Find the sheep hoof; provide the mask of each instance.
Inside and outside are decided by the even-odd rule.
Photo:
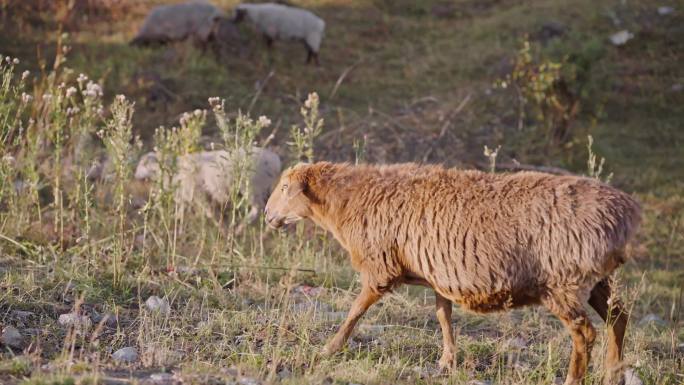
[[[322,356],[329,357],[333,355],[341,350],[341,345],[332,341],[330,343],[326,344],[323,348],[321,352]]]
[[[448,354],[444,353],[438,362],[438,368],[441,373],[448,373],[452,371],[453,366],[454,362],[454,358],[453,354]]]

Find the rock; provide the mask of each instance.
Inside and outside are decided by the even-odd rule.
[[[671,90],[674,92],[679,92],[683,90],[684,90],[684,85],[680,83],[676,83],[671,86]]]
[[[545,43],[554,38],[564,36],[568,28],[563,24],[557,21],[547,21],[541,25],[540,29],[533,35],[535,39]]]
[[[93,323],[98,324],[101,322],[103,322],[105,326],[112,328],[116,327],[118,323],[117,317],[113,314],[108,312],[103,314],[98,313],[97,311],[93,309],[91,316]]]
[[[148,310],[152,312],[157,312],[161,314],[170,314],[170,306],[168,300],[164,298],[160,298],[156,296],[151,296],[146,300],[145,304]]]
[[[125,347],[115,351],[112,355],[112,357],[115,361],[127,363],[131,363],[138,360],[138,353],[136,348],[132,347]]]
[[[172,384],[176,381],[175,380],[173,375],[169,373],[155,373],[150,375],[150,379],[153,383],[158,384]]]
[[[292,311],[299,313],[303,313],[311,311],[316,312],[328,312],[332,311],[332,307],[325,303],[316,300],[310,301],[300,302],[292,305]]]
[[[677,350],[681,353],[684,353],[684,341],[683,343],[679,343],[677,346]]]
[[[524,349],[527,347],[527,343],[523,338],[519,337],[515,337],[506,341],[506,345],[508,348],[515,349],[520,349],[518,350]]]
[[[657,8],[657,13],[662,16],[664,16],[672,14],[674,12],[674,8],[669,6],[661,6]]]
[[[27,329],[23,329],[23,333],[28,335],[31,336],[38,336],[42,333],[43,329],[37,328],[25,328]]]
[[[336,322],[345,320],[347,316],[347,312],[342,311],[339,311],[335,312],[326,312],[321,314],[321,318],[324,320],[329,321],[334,321]]]
[[[239,377],[237,381],[238,384],[241,385],[259,385],[262,383],[258,380],[253,378],[247,377]]]
[[[58,323],[62,326],[67,327],[73,327],[79,329],[88,329],[92,326],[92,322],[89,316],[73,313],[67,313],[65,314],[61,314],[58,319]]]
[[[646,315],[639,321],[639,325],[643,326],[646,325],[650,324],[654,324],[657,326],[662,326],[666,325],[666,321],[656,314],[651,313]]]
[[[22,335],[17,328],[8,325],[4,328],[0,337],[0,341],[5,345],[14,348],[19,349],[23,348],[24,339]]]
[[[456,5],[451,2],[447,1],[443,1],[433,5],[431,9],[431,14],[436,18],[446,19],[456,17]]]
[[[609,37],[610,40],[613,45],[617,46],[621,46],[625,44],[634,37],[633,33],[632,33],[627,30],[622,30],[616,33],[615,33]]]
[[[555,377],[553,381],[553,384],[556,385],[563,385],[564,383],[564,379],[561,377]]]
[[[292,372],[287,368],[282,368],[281,370],[277,372],[277,375],[280,380],[286,379],[291,377],[292,376]]]
[[[633,368],[629,368],[625,370],[624,377],[624,385],[643,385],[643,381],[639,378],[637,374],[634,370]]]
[[[31,317],[35,316],[35,313],[34,312],[26,311],[16,310],[12,312],[13,316],[24,321]]]
[[[491,382],[486,380],[472,380],[467,383],[469,385],[491,385]]]
[[[324,291],[324,287],[315,287],[307,285],[299,285],[293,289],[293,292],[296,293],[303,294],[310,297],[314,297],[318,296]]]
[[[359,326],[359,330],[363,332],[376,335],[379,334],[383,333],[386,329],[387,328],[383,325],[375,325],[363,324]]]

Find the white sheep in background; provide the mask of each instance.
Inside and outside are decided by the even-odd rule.
[[[275,39],[304,41],[308,53],[306,62],[309,63],[313,60],[318,66],[319,62],[318,57],[320,45],[324,35],[325,22],[310,11],[290,6],[273,3],[264,3],[260,4],[239,4],[235,9],[235,24],[247,17],[265,37],[269,49]]]
[[[205,47],[211,41],[224,45],[230,41],[236,42],[240,39],[237,28],[231,19],[220,9],[211,4],[204,2],[188,2],[179,4],[164,5],[153,8],[146,18],[136,37],[131,41],[132,45],[162,44],[174,41],[180,41],[190,38],[195,42]]]
[[[247,159],[247,155],[243,148],[233,154],[223,150],[201,152],[178,156],[177,161],[177,173],[173,176],[171,185],[176,187],[175,198],[182,212],[186,206],[199,205],[208,217],[214,218],[214,207],[224,208],[231,203],[231,193],[234,181],[233,174],[236,168],[248,169],[247,175],[249,195],[248,199],[251,209],[246,219],[248,223],[254,220],[262,210],[270,194],[271,190],[281,171],[281,161],[278,155],[267,149],[253,147],[250,154],[252,159]],[[137,166],[134,177],[139,180],[158,180],[160,173],[160,168],[158,156],[154,151],[142,156]],[[242,185],[239,192],[244,194],[246,185]]]

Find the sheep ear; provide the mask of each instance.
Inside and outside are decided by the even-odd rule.
[[[304,191],[305,187],[306,187],[304,182],[293,182],[289,187],[287,193],[288,191],[288,199],[290,199],[296,196]]]

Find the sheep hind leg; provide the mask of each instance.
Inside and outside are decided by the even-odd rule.
[[[579,385],[584,383],[584,379],[590,359],[590,355],[596,335],[596,333],[581,303],[578,299],[576,295],[565,292],[557,292],[552,294],[547,298],[542,301],[550,311],[560,319],[570,334],[573,342],[573,347],[567,376],[564,385]]]
[[[610,304],[611,294],[611,288],[608,281],[604,279],[597,284],[592,290],[588,301],[590,305],[606,323],[607,333],[607,351],[605,359],[605,368],[604,385],[611,385],[617,383],[618,375],[621,368],[622,352],[625,332],[629,317],[622,304],[619,300],[614,300]]]
[[[355,300],[345,320],[335,335],[325,346],[322,352],[325,355],[332,355],[341,349],[351,334],[355,326],[358,321],[368,309],[371,306],[381,298],[382,294],[376,291],[371,290],[370,286],[364,284],[359,295]]]
[[[454,353],[455,347],[451,324],[452,302],[435,291],[436,303],[436,315],[441,327],[443,342],[443,352],[438,364],[441,371],[449,371],[452,369],[454,361]]]

